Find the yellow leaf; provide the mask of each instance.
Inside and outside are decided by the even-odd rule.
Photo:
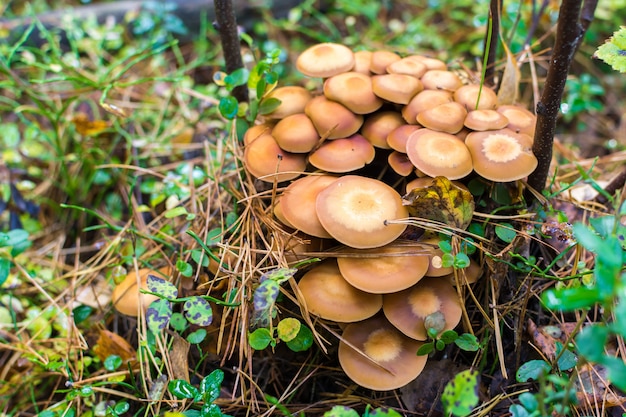
[[[473,197],[469,191],[456,185],[446,178],[440,176],[433,179],[431,185],[424,188],[415,188],[403,197],[403,203],[407,208],[411,216],[441,222],[460,229],[465,229],[470,223],[473,215],[474,207],[474,202]]]
[[[103,120],[97,120],[91,121],[86,113],[78,112],[73,116],[72,121],[74,124],[78,133],[85,136],[95,136],[101,133],[109,127],[109,123]]]
[[[518,89],[521,76],[520,70],[519,70],[515,56],[510,50],[504,41],[502,43],[507,59],[497,96],[499,105],[512,104],[516,102],[518,94]]]

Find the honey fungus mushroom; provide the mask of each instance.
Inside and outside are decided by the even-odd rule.
[[[281,182],[290,180],[296,178],[302,174],[306,167],[306,155],[287,152],[280,148],[275,139],[269,134],[262,134],[244,147],[244,164],[249,173],[261,180],[267,182]]]
[[[158,277],[165,278],[170,272],[170,267],[164,267],[157,270],[146,268],[142,268],[137,271],[133,270],[127,274],[123,281],[116,285],[111,296],[111,300],[115,309],[122,314],[134,317],[138,315],[140,306],[145,311],[149,304],[159,298],[151,294],[144,294],[139,291],[142,289],[147,291],[147,279],[150,274],[154,275]]]
[[[375,150],[373,145],[365,138],[359,134],[355,134],[347,138],[340,138],[326,141],[317,149],[309,154],[309,163],[315,167],[322,170],[334,173],[344,173],[357,170],[372,162],[375,156]]]
[[[425,128],[412,133],[407,141],[406,148],[406,152],[413,165],[426,175],[433,177],[440,176],[444,176],[451,180],[463,178],[472,172],[472,157],[468,149],[463,141],[453,135],[443,132],[438,132]]]
[[[354,53],[347,47],[343,45],[335,43],[322,43],[311,46],[300,54],[296,61],[296,67],[302,73],[310,77],[318,77],[325,78],[345,72],[349,71],[354,67],[355,63]]]
[[[424,324],[425,319],[435,313],[442,313],[445,321],[440,331],[452,330],[461,321],[462,309],[456,290],[448,279],[436,278],[423,278],[411,288],[399,292],[383,295],[383,311],[388,320],[405,335],[417,340],[424,340],[428,338],[427,330]]]
[[[376,314],[382,308],[382,295],[367,293],[352,286],[342,277],[335,259],[329,259],[316,266],[302,276],[297,285],[300,293],[304,299],[306,308],[310,313],[325,319],[344,323],[348,323],[363,320]]]
[[[424,355],[419,356],[415,354],[423,344],[406,336],[396,329],[382,316],[375,317],[346,326],[339,344],[338,356],[341,367],[349,378],[359,385],[366,388],[379,391],[387,391],[402,387],[416,378],[423,370],[428,357]]]
[[[408,216],[407,208],[403,206],[401,197],[392,187],[378,180],[352,175],[347,175],[340,178],[320,192],[316,201],[317,214],[321,224],[331,236],[340,242],[350,247],[362,249],[384,246],[399,237],[407,227],[403,224],[389,224],[388,221],[404,218]]]

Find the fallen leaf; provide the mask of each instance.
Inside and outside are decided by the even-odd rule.
[[[102,362],[108,357],[112,355],[116,355],[120,357],[124,363],[136,359],[136,352],[133,347],[129,344],[127,340],[117,334],[107,330],[101,330],[96,344],[93,349],[95,353]]]
[[[502,44],[506,55],[506,62],[497,96],[499,105],[514,104],[517,99],[521,73],[518,67],[516,57],[510,50],[507,44],[503,40]]]
[[[91,121],[86,113],[78,112],[73,116],[72,121],[74,124],[78,133],[85,136],[95,136],[101,133],[109,127],[109,122],[102,120],[97,120]]]

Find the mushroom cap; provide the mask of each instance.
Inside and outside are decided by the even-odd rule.
[[[361,134],[375,147],[383,149],[389,149],[389,146],[387,142],[387,136],[395,129],[405,124],[403,119],[400,114],[394,111],[383,111],[367,116],[361,128]]]
[[[347,376],[360,386],[373,390],[384,391],[392,390],[406,385],[417,377],[423,370],[427,360],[425,355],[419,356],[415,354],[423,344],[407,337],[397,330],[383,316],[376,316],[360,322],[348,324],[345,328],[340,341],[338,351],[338,356],[340,364]]]
[[[247,129],[243,137],[243,141],[244,145],[247,145],[254,140],[263,134],[271,134],[271,133],[275,124],[267,122],[255,125]]]
[[[302,174],[306,167],[306,155],[287,152],[280,148],[275,139],[269,134],[263,134],[244,147],[244,156],[243,160],[247,171],[260,180],[267,182],[281,182],[290,180],[296,178]]]
[[[482,110],[473,110],[469,111],[463,124],[468,128],[475,131],[496,130],[505,128],[509,124],[509,120],[502,114],[492,109],[486,109]]]
[[[425,275],[428,277],[441,277],[455,272],[452,266],[443,266],[443,255],[444,253],[438,245],[440,240],[439,238],[435,236],[423,235],[419,240],[420,243],[431,247],[430,261],[428,269]],[[459,184],[456,181],[455,184]]]
[[[536,116],[531,112],[525,108],[515,105],[503,105],[495,109],[509,120],[509,124],[506,127],[518,133],[522,133],[534,137],[536,122]]]
[[[352,71],[361,73],[367,75],[371,75],[370,67],[372,52],[365,50],[362,50],[354,52],[355,65]]]
[[[449,102],[431,108],[417,114],[416,119],[418,123],[427,128],[434,130],[453,134],[459,132],[463,127],[467,112],[463,106],[456,102]]]
[[[422,84],[418,78],[404,74],[384,74],[372,76],[372,87],[374,94],[383,99],[396,104],[408,104],[413,97],[418,93],[423,90]]]
[[[471,132],[466,138],[465,142],[472,156],[475,171],[482,177],[492,181],[503,182],[513,181],[524,178],[534,171],[538,163],[537,159],[532,152],[532,138],[527,135],[515,132],[507,128],[493,131],[479,132]]]
[[[455,101],[463,105],[468,111],[475,110],[495,109],[497,106],[497,95],[492,89],[486,86],[478,84],[471,84],[469,85],[465,85],[457,89],[454,93],[454,97]]]
[[[296,61],[296,67],[302,73],[308,76],[326,78],[341,73],[349,71],[354,67],[355,61],[353,52],[347,47],[343,45],[335,43],[322,43],[311,46],[300,54]]]
[[[312,236],[323,238],[330,238],[331,236],[323,227],[318,219],[315,208],[315,202],[317,197],[320,192],[335,181],[337,177],[329,175],[310,175],[298,179],[292,182],[282,193],[280,199],[280,207],[283,215],[289,224],[291,224],[294,228]]]
[[[372,144],[360,134],[355,134],[347,138],[342,138],[326,141],[317,149],[309,155],[309,163],[317,168],[328,172],[337,173],[344,173],[357,170],[372,162],[375,156],[375,150]]]
[[[360,321],[375,315],[382,307],[382,295],[367,293],[352,286],[344,279],[339,270],[335,259],[327,259],[304,274],[297,285],[299,290],[305,301],[307,310],[311,313],[324,319],[345,323]]]
[[[483,271],[481,267],[477,262],[470,258],[469,266],[458,270],[458,284],[463,285],[468,285],[477,282],[481,276]],[[457,280],[454,273],[452,273],[441,277],[449,279],[453,286],[457,286]]]
[[[429,70],[420,78],[424,89],[437,90],[444,90],[454,92],[463,85],[461,79],[454,72],[445,70]]]
[[[453,135],[424,128],[412,133],[407,142],[407,154],[414,166],[427,175],[433,177],[440,176],[444,176],[451,180],[463,178],[472,172],[472,160],[471,155],[464,142]]]
[[[443,90],[423,90],[413,97],[407,105],[403,107],[401,113],[406,122],[413,125],[417,124],[416,116],[422,112],[444,103],[448,103],[454,100],[451,92]]]
[[[425,250],[420,244],[406,245],[394,243],[379,248],[371,249],[351,250],[345,251],[351,256],[341,256],[337,258],[338,265],[342,275],[350,284],[357,288],[370,293],[382,294],[400,291],[410,287],[424,277],[429,265],[430,250]]]
[[[421,126],[413,124],[404,124],[389,132],[386,140],[390,148],[402,153],[406,153],[406,143],[410,135],[421,128]]]
[[[271,132],[272,135],[282,150],[294,153],[308,153],[316,146],[320,139],[320,137],[313,123],[307,115],[303,113],[299,113],[290,115],[279,121]]]
[[[421,78],[428,69],[425,64],[415,59],[407,58],[403,58],[403,59],[393,62],[386,67],[386,73],[392,73],[405,74],[413,76],[417,78]]]
[[[370,60],[370,71],[375,74],[386,74],[386,68],[392,63],[400,60],[401,58],[399,55],[393,52],[385,50],[376,50],[378,51],[373,51]]]
[[[363,124],[363,116],[355,114],[341,104],[337,102],[329,100],[324,96],[318,96],[309,101],[305,108],[306,115],[311,119],[319,135],[328,139],[344,138],[348,137],[357,132]]]
[[[354,113],[361,114],[371,113],[379,109],[383,105],[383,100],[373,94],[371,76],[356,72],[347,72],[328,78],[324,83],[324,95],[329,99],[338,102],[342,104]]]
[[[285,217],[282,209],[281,200],[280,202],[281,198],[282,197],[278,196],[275,201],[273,208],[273,213],[276,218],[284,225],[290,228],[295,230],[297,228],[289,222]]]
[[[292,114],[301,113],[303,112],[306,105],[312,98],[311,93],[303,87],[297,86],[285,86],[276,88],[269,93],[265,98],[276,98],[282,102],[271,112],[265,115],[266,118],[273,119],[282,119]]]
[[[438,59],[421,55],[410,55],[405,58],[417,60],[426,66],[428,70],[447,70],[447,65],[445,62]]]
[[[428,339],[427,330],[424,325],[424,319],[429,315],[436,312],[442,312],[445,318],[445,326],[443,331],[451,330],[461,321],[462,307],[456,290],[448,280],[437,278],[424,278],[410,288],[399,292],[383,295],[383,311],[388,320],[405,335],[417,340],[424,340]]]
[[[125,315],[134,317],[138,316],[140,306],[145,311],[150,304],[159,298],[156,295],[140,293],[140,289],[147,290],[147,281],[148,275],[154,275],[165,279],[170,273],[170,267],[164,267],[157,270],[146,268],[142,268],[137,271],[133,270],[128,273],[122,282],[116,285],[112,292],[111,300],[115,309],[120,313]],[[139,280],[139,288],[137,284]]]
[[[413,171],[415,167],[413,165],[406,154],[398,151],[394,151],[388,154],[388,163],[391,168],[399,175],[405,177],[410,175]]]
[[[317,215],[324,228],[338,241],[348,246],[361,249],[379,247],[390,243],[402,234],[407,227],[403,224],[385,224],[389,220],[394,220],[407,217],[408,213],[407,208],[403,206],[401,196],[390,186],[378,180],[352,175],[347,175],[340,178],[321,192],[318,196],[316,203]]]

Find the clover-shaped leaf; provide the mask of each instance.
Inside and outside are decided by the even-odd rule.
[[[190,323],[202,326],[209,326],[212,322],[213,318],[213,314],[211,306],[209,302],[201,297],[194,296],[185,301],[183,307],[185,316]]]

